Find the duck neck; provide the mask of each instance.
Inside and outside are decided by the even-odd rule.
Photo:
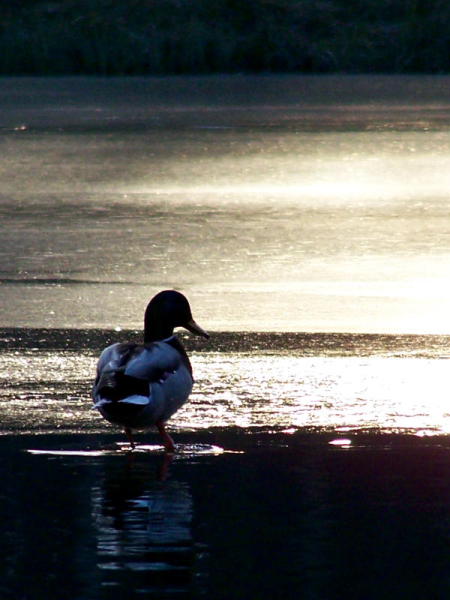
[[[145,318],[144,327],[144,343],[149,343],[169,338],[173,335],[173,327],[167,324],[162,323],[151,320],[152,319]]]

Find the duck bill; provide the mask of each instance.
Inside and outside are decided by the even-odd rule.
[[[184,325],[185,328],[192,333],[199,336],[209,339],[209,334],[202,328],[192,319]]]

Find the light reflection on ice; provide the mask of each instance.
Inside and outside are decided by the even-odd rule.
[[[445,359],[386,357],[310,357],[282,354],[197,353],[192,358],[196,382],[190,401],[171,419],[170,426],[176,430],[192,430],[217,427],[239,427],[322,428],[342,431],[367,428],[439,433],[450,432],[450,417],[446,395],[447,363]],[[96,360],[94,355],[65,352],[42,352],[2,353],[0,408],[2,412],[2,432],[77,431],[115,431],[91,408],[90,391]]]
[[[1,321],[15,327],[139,327],[150,295],[163,288],[176,286],[185,290],[209,329],[271,331],[330,331],[447,333],[450,329],[447,311],[450,243],[447,228],[450,147],[447,131],[323,131],[319,122],[319,131],[301,132],[287,128],[237,128],[224,133],[185,129],[149,131],[141,135],[122,132],[40,135],[10,139],[2,180],[0,253],[3,257]],[[49,177],[41,162],[43,155],[54,175]],[[26,179],[22,176],[24,159],[28,166]],[[86,161],[86,147],[90,148],[90,161]]]
[[[201,383],[194,391],[191,402],[180,411],[177,420],[188,419],[193,426],[200,417],[206,426],[220,425],[271,426],[295,427],[408,429],[431,428],[441,432],[450,430],[450,422],[445,394],[446,360],[374,357],[344,357],[247,356],[229,355],[225,360],[220,356],[199,355],[196,373]],[[205,399],[209,383],[216,387],[213,397],[209,396],[205,412]]]

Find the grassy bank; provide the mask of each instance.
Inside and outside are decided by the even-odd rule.
[[[0,74],[7,74],[165,74],[231,72],[363,72],[408,73],[415,72],[444,73],[450,71],[450,4],[444,0],[289,0],[92,0],[12,0],[3,6],[0,28]]]

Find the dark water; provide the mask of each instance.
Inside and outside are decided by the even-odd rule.
[[[0,439],[2,488],[0,499],[3,558],[1,562],[1,598],[37,600],[56,597],[88,600],[130,598],[315,598],[319,599],[446,598],[450,592],[449,563],[450,515],[450,450],[447,438],[427,440],[406,436],[361,436],[351,449],[330,445],[330,436],[317,434],[291,435],[220,431],[179,437],[186,450],[167,465],[160,453],[96,455],[95,450],[112,444],[111,436],[7,436]],[[81,455],[29,454],[28,449],[79,450]],[[212,443],[234,452],[218,454],[205,453]]]

